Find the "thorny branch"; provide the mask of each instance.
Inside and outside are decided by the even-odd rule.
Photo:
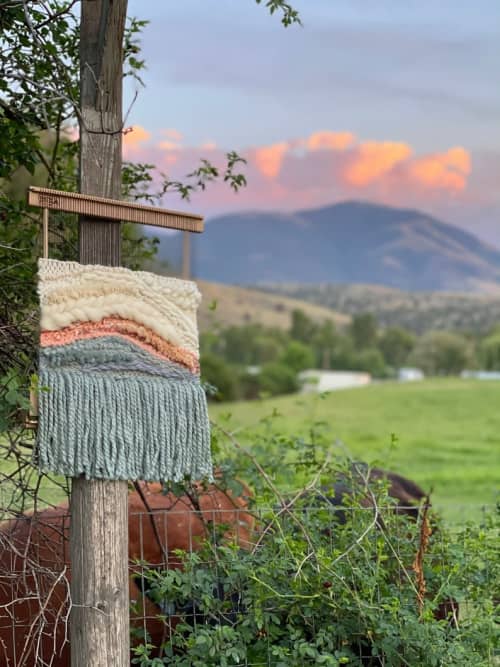
[[[417,605],[420,616],[423,609],[426,591],[426,582],[423,567],[423,562],[429,543],[429,539],[432,532],[428,516],[429,504],[429,499],[426,498],[420,520],[419,543],[418,550],[414,562],[412,566],[416,576],[417,584]]]

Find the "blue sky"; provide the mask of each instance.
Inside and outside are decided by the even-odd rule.
[[[362,192],[338,186],[344,172],[337,165],[332,172],[332,200],[353,195],[403,205],[400,195],[391,201],[390,185],[401,190],[402,177],[393,170],[411,172],[414,181],[405,176],[409,205],[418,205],[468,227],[475,225],[479,234],[495,235],[493,215],[500,213],[500,199],[495,184],[500,176],[500,87],[497,82],[500,63],[500,5],[499,1],[429,0],[302,0],[291,3],[299,9],[305,27],[283,28],[277,16],[272,17],[252,0],[129,0],[129,13],[151,21],[144,34],[143,49],[148,68],[144,78],[147,88],[140,91],[127,123],[144,128],[151,136],[141,146],[143,153],[154,152],[166,129],[173,129],[182,136],[183,160],[177,160],[179,170],[195,157],[195,148],[214,144],[220,151],[233,148],[244,152],[289,143],[287,151],[280,148],[280,168],[260,172],[271,181],[267,196],[263,183],[254,191],[256,206],[278,208],[287,198],[276,196],[276,187],[287,188],[285,175],[300,142],[321,131],[351,133],[357,140],[348,150],[359,153],[368,141],[411,146],[411,154],[393,164]],[[470,169],[462,165],[465,186],[448,178],[431,183],[428,168],[426,182],[433,195],[426,203],[424,182],[420,179],[417,193],[414,179],[425,167],[409,163],[437,155],[445,156],[458,146],[470,156]],[[207,202],[211,212],[249,206],[248,198],[228,202],[219,190],[220,206],[215,195]],[[447,169],[456,170],[455,161],[440,157]],[[303,197],[307,205],[316,203],[310,189]],[[317,193],[318,205],[326,202],[328,192]],[[310,162],[301,162],[303,169],[311,170]]]

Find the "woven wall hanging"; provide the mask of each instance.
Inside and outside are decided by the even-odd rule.
[[[196,479],[211,477],[210,436],[206,399],[199,377],[198,337],[196,315],[201,296],[195,283],[121,268],[87,265],[48,259],[39,259],[39,292],[41,311],[41,332],[39,364],[39,418],[37,448],[39,465],[42,469],[74,477],[82,475],[90,479],[134,479],[180,481],[186,476]]]

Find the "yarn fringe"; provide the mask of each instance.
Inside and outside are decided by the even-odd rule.
[[[166,383],[162,378],[144,377],[130,373],[87,373],[75,370],[43,370],[39,377],[40,388],[39,403],[40,416],[37,449],[39,469],[73,477],[84,475],[87,479],[112,479],[180,482],[185,478],[213,480],[210,447],[210,430],[205,393],[199,383],[177,382]]]

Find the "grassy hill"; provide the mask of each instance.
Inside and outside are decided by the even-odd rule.
[[[382,326],[402,326],[419,333],[432,329],[461,330],[469,332],[485,333],[500,322],[500,292],[492,291],[488,293],[410,292],[384,286],[357,284],[350,285],[332,284],[315,285],[299,284],[272,284],[262,288],[269,292],[303,300],[334,309],[351,316],[359,313],[372,312]]]
[[[202,281],[196,281],[203,296],[203,300],[198,314],[200,330],[205,331],[214,327],[215,323],[225,326],[238,325],[257,323],[270,327],[282,329],[288,329],[291,321],[291,314],[294,309],[300,309],[310,318],[314,321],[321,321],[332,320],[336,326],[341,327],[349,323],[351,317],[339,313],[329,308],[316,304],[280,295],[266,293],[261,291]],[[212,310],[212,304],[216,300],[216,309]]]
[[[410,477],[432,493],[433,502],[449,520],[456,521],[479,516],[482,504],[492,504],[500,488],[500,413],[498,409],[498,383],[446,379],[410,384],[384,383],[357,389],[334,392],[322,398],[317,395],[283,397],[261,401],[212,406],[211,415],[215,422],[230,414],[227,429],[237,429],[237,438],[250,446],[269,434],[270,427],[273,433],[301,436],[308,441],[312,421],[323,421],[333,442],[340,439],[356,459],[371,462],[377,461],[386,468]],[[276,440],[275,453],[284,464],[294,465],[285,447]],[[281,415],[270,420],[260,421],[271,414],[275,408]]]

